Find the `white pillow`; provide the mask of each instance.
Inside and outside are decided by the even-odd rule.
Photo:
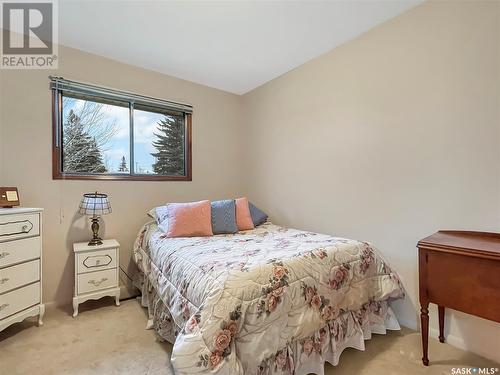
[[[157,220],[156,211],[156,207],[152,209],[147,212],[147,216],[148,216],[156,220]]]
[[[158,227],[162,232],[167,232],[169,227],[169,219],[168,204],[164,206],[160,206],[153,209],[148,212],[148,215],[152,216],[157,221]]]

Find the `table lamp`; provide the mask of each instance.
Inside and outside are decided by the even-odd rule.
[[[99,231],[99,217],[103,215],[111,213],[111,208],[110,203],[106,194],[96,192],[94,193],[88,193],[84,194],[79,207],[79,213],[84,215],[91,216],[91,228],[93,233],[93,237],[88,244],[90,246],[100,245],[103,243],[98,233]]]

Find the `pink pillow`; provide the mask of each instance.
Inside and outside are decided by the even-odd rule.
[[[254,226],[250,212],[248,200],[246,197],[236,199],[236,220],[239,231],[246,230],[254,229]]]
[[[165,232],[168,237],[184,237],[207,236],[212,236],[211,213],[211,206],[210,201],[204,199],[204,201],[184,203],[171,203],[167,205],[168,215],[168,227]]]

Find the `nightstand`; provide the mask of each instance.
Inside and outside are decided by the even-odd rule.
[[[73,247],[75,255],[75,277],[73,306],[74,310],[73,317],[78,316],[78,308],[79,304],[92,299],[98,299],[107,296],[115,297],[115,303],[119,307],[120,290],[118,282],[119,280],[119,244],[115,239],[104,240],[102,245],[89,246],[87,242],[83,243],[75,243]]]

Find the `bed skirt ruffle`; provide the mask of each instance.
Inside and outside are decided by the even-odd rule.
[[[173,344],[177,335],[181,328],[176,325],[168,309],[163,302],[156,291],[152,286],[148,278],[141,273],[138,274],[134,284],[141,292],[140,300],[142,307],[147,308],[148,312],[148,320],[146,325],[146,329],[154,329],[161,341],[167,341]]]
[[[371,303],[357,311],[347,311],[307,338],[293,341],[287,346],[261,363],[256,374],[261,375],[287,374],[304,375],[312,373],[320,375],[324,375],[324,366],[326,361],[335,366],[339,363],[342,352],[347,348],[353,348],[364,351],[365,347],[364,341],[370,339],[373,333],[380,334],[385,334],[387,330],[399,330],[400,326],[392,310],[385,301],[378,303]]]
[[[267,358],[256,368],[250,368],[250,364],[245,363],[245,358],[240,358],[245,374],[254,375],[304,375],[312,373],[319,375],[324,375],[324,366],[326,362],[336,366],[339,362],[342,353],[347,347],[365,351],[365,340],[371,339],[372,334],[386,334],[386,330],[400,330],[399,323],[387,301],[380,302],[370,302],[357,311],[344,311],[336,318],[332,320],[325,326],[308,337],[290,342],[288,345]],[[142,306],[148,309],[148,318],[147,329],[154,329],[161,340],[165,340],[173,344],[177,335],[183,328],[176,325],[168,309],[149,282],[148,278],[141,274],[135,284],[141,290],[142,294],[140,298]]]

